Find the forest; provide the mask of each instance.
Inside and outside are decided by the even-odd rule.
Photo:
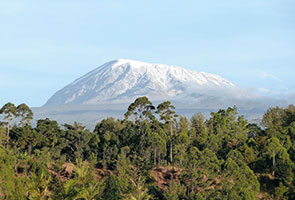
[[[277,107],[269,108],[263,116],[261,124],[248,123],[246,119],[238,114],[238,108],[234,106],[211,113],[207,120],[201,113],[197,113],[189,119],[176,113],[175,108],[168,100],[156,106],[146,97],[139,97],[128,108],[123,119],[106,118],[96,124],[94,130],[89,130],[79,123],[61,125],[57,122],[48,118],[39,120],[32,126],[33,113],[25,103],[17,106],[12,103],[5,104],[0,111],[0,199],[35,200],[143,200],[178,200],[229,199],[234,200],[269,199],[295,199],[295,181],[294,177],[295,151],[295,106],[291,105],[285,108]]]

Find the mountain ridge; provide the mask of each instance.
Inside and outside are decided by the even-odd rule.
[[[198,72],[174,65],[154,64],[127,59],[116,59],[103,64],[72,82],[57,92],[46,102],[45,106],[50,106],[74,104],[90,104],[129,102],[140,96],[148,96],[151,100],[180,99],[185,98],[197,99],[201,97],[213,96],[221,90],[225,91],[238,89],[233,83],[217,75],[203,72]]]

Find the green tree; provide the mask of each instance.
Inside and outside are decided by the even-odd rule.
[[[74,125],[64,124],[65,129],[65,133],[64,138],[65,139],[64,144],[64,148],[62,149],[62,153],[67,155],[67,158],[72,161],[76,158],[82,157],[84,160],[89,159],[92,153],[95,153],[95,149],[92,149],[90,143],[94,143],[99,141],[95,133],[90,132],[89,130],[85,129],[85,127],[78,123],[74,123]],[[97,147],[99,145],[91,144]]]
[[[64,144],[65,144],[64,140],[62,140],[63,138],[64,133],[60,128],[59,124],[55,121],[54,121],[47,118],[46,119],[42,119],[37,121],[37,124],[35,129],[42,139],[42,143],[41,146],[43,147],[54,148],[55,151],[57,151],[56,145],[59,143]]]
[[[6,200],[17,199],[22,200],[26,200],[27,192],[28,188],[26,182],[27,184],[28,178],[25,176],[21,176],[17,175],[15,169],[17,169],[18,157],[19,152],[6,148],[5,147],[0,145],[0,199]],[[27,156],[25,162],[27,163]]]
[[[173,123],[174,125],[176,121],[176,117],[178,117],[178,115],[176,115],[174,110],[175,108],[171,103],[170,101],[165,101],[157,106],[157,110],[156,113],[160,115],[160,120],[162,120],[169,126],[170,130],[170,137],[169,156],[169,160],[171,164],[173,161]]]
[[[203,149],[206,147],[208,138],[208,130],[207,126],[205,122],[205,117],[200,113],[198,113],[194,115],[190,118],[191,124],[190,137],[192,141],[192,144],[202,150]]]
[[[4,144],[7,139],[7,135],[6,130],[2,124],[0,122],[0,146],[3,145],[4,145]]]
[[[282,182],[280,182],[278,187],[275,188],[275,198],[278,199],[285,199],[286,196],[285,195],[288,191],[288,187],[284,186]]]
[[[129,149],[128,147],[124,147],[120,149],[122,150],[118,156],[117,165],[116,163],[117,178],[121,189],[119,190],[123,193],[128,193],[132,190],[130,182],[131,178],[132,171],[130,166],[130,162],[126,155],[128,152],[129,154]]]
[[[161,135],[155,132],[150,132],[149,136],[148,137],[148,143],[150,148],[153,153],[153,161],[154,165],[161,164],[162,162],[162,158],[163,158],[166,151],[166,142],[164,138],[160,136]]]
[[[98,158],[99,162],[104,166],[102,167],[107,167],[111,169],[115,168],[116,162],[120,147],[120,141],[119,139],[120,133],[123,127],[120,121],[117,120],[117,121],[113,118],[108,118],[101,121],[101,122],[96,125],[94,132],[98,137]]]
[[[189,133],[188,126],[189,128],[189,123],[187,119],[187,118],[180,116],[180,119],[178,125],[178,133],[175,139],[175,152],[176,150],[175,157],[175,158],[178,162],[179,160],[180,167],[184,167],[183,166],[186,161],[187,156],[186,153],[190,142]]]
[[[231,107],[225,110],[221,109],[216,113],[211,113],[211,117],[208,123],[210,135],[210,138],[208,139],[210,146],[212,145],[214,147],[209,149],[213,149],[216,151],[218,148],[217,154],[219,158],[225,158],[229,151],[236,149],[242,146],[246,143],[248,138],[247,131],[247,120],[245,120],[243,116],[237,116],[237,108],[235,105],[232,109]]]
[[[17,117],[21,117],[20,124],[21,125],[29,125],[31,121],[33,118],[33,113],[31,109],[25,104],[21,104],[16,107],[16,115]]]
[[[152,199],[152,196],[147,192],[149,192],[147,188],[145,187],[144,182],[143,180],[139,178],[140,179],[136,180],[137,181],[131,180],[132,187],[135,189],[129,193],[125,195],[124,196],[124,200],[148,200]]]
[[[275,137],[271,137],[267,142],[265,148],[265,152],[272,160],[272,175],[275,176],[275,172],[283,172],[279,169],[281,168],[285,165],[282,165],[283,164],[287,164],[289,169],[282,170],[286,173],[286,172],[288,173],[287,177],[293,172],[289,171],[292,170],[293,166],[291,163],[289,155],[287,152],[287,150],[281,145],[279,140]],[[281,165],[278,169],[277,166],[279,164],[281,164]],[[280,161],[279,163],[276,162]],[[282,175],[281,173],[280,175]]]
[[[214,190],[214,188],[210,188],[210,185],[214,182],[216,182],[216,179],[220,178],[221,162],[217,157],[214,152],[207,148],[201,151],[196,147],[191,147],[187,157],[188,162],[186,165],[186,170],[182,173],[181,177],[181,181],[186,185],[188,193],[194,195],[201,191],[208,191],[203,196],[205,199],[209,197]]]
[[[103,192],[103,199],[106,200],[115,200],[113,199],[119,200],[123,199],[122,194],[121,196],[120,185],[118,180],[115,176],[111,175],[107,181],[105,187],[104,191]]]
[[[154,120],[153,110],[155,110],[155,108],[152,104],[152,102],[148,100],[148,98],[144,96],[145,97],[140,97],[135,100],[128,108],[128,110],[125,114],[125,119],[130,119],[128,118],[133,117],[135,121],[151,120]]]
[[[166,200],[176,200],[181,199],[185,196],[186,190],[186,188],[180,183],[174,180],[171,180],[168,184],[168,189],[164,192],[164,196]]]
[[[66,199],[72,199],[76,200],[80,199],[87,200],[94,200],[101,199],[102,195],[103,187],[101,180],[100,180],[95,176],[93,167],[90,163],[86,161],[82,161],[79,159],[77,159],[76,164],[77,165],[73,165],[74,174],[74,178],[71,179],[66,182],[64,188],[65,186],[65,193]]]
[[[50,183],[52,180],[51,174],[50,174],[46,165],[47,164],[40,162],[33,163],[38,165],[39,166],[34,166],[32,171],[28,182],[27,183],[28,188],[29,192],[29,199],[36,200],[46,200],[50,198],[52,194],[49,187],[50,187]]]
[[[225,164],[224,177],[225,178],[222,190],[224,195],[224,198],[228,199],[232,199],[251,200],[257,199],[257,196],[260,190],[260,185],[254,173],[241,159],[242,158],[235,158],[236,162],[229,156]],[[242,157],[241,153],[238,157]]]
[[[12,132],[16,132],[14,133],[17,134],[18,141],[17,139],[17,144],[20,149],[27,151],[27,152],[30,156],[34,150],[39,147],[40,148],[42,141],[42,136],[38,134],[36,130],[31,127],[30,125],[25,125],[27,126],[20,127],[13,129],[12,128]]]
[[[282,109],[278,107],[274,107],[276,108],[271,108],[267,110],[263,117],[262,122],[264,126],[269,128],[272,127],[281,127],[283,123],[282,121],[283,109]]]
[[[17,116],[16,109],[15,105],[9,102],[10,103],[5,104],[0,110],[0,114],[4,115],[4,119],[7,120],[7,142],[9,139],[11,126],[10,124],[13,119],[13,117],[16,117]]]

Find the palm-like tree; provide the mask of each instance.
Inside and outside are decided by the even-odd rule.
[[[78,199],[91,200],[100,199],[103,188],[102,187],[101,181],[96,179],[93,172],[93,169],[88,162],[84,161],[84,162],[78,160],[76,165],[73,166],[74,174],[75,172],[75,177],[66,182],[65,187],[64,185],[65,189],[66,199],[76,200]]]
[[[124,200],[149,200],[153,197],[152,196],[148,194],[148,189],[144,187],[144,181],[139,177],[137,181],[131,180],[130,181],[130,185],[131,183],[134,189],[132,192],[126,195],[125,196]]]

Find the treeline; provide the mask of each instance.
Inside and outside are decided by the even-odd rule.
[[[92,132],[79,123],[59,125],[56,121],[48,119],[38,120],[35,128],[31,123],[33,112],[24,104],[17,106],[11,103],[4,105],[0,111],[3,120],[0,125],[0,199],[37,199],[65,199],[92,200],[96,199],[113,200],[127,199],[134,200],[165,199],[169,200],[220,199],[246,200],[251,199],[295,199],[294,169],[295,157],[295,108],[292,104],[286,108],[270,108],[264,115],[261,125],[248,123],[243,116],[239,116],[236,107],[220,110],[211,114],[210,118],[206,119],[201,113],[195,114],[190,120],[175,113],[175,107],[168,101],[161,103],[156,107],[145,97],[140,97],[130,105],[123,120],[116,120],[112,118],[105,119],[98,123]]]

